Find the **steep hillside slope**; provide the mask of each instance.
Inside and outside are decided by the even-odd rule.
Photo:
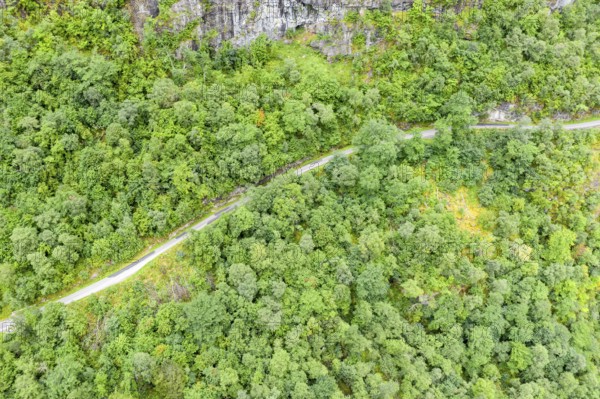
[[[181,29],[189,24],[194,24],[197,37],[201,38],[211,34],[217,44],[225,40],[230,40],[237,45],[247,45],[261,34],[265,34],[272,39],[282,39],[288,31],[303,28],[315,33],[329,33],[349,11],[363,12],[367,10],[406,11],[412,7],[414,0],[268,0],[264,1],[246,0],[179,0],[169,7],[168,3],[159,7],[159,0],[133,0],[131,4],[133,20],[138,34],[142,34],[144,23],[148,17],[157,17],[161,8],[172,15],[173,28]],[[424,6],[432,6],[441,12],[451,9],[457,11],[467,7],[480,7],[483,0],[423,1]],[[573,2],[573,0],[548,0],[548,6],[553,9],[559,9]]]

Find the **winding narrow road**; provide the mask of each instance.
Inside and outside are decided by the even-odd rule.
[[[189,232],[184,232],[169,240],[150,252],[109,276],[56,301],[66,304],[80,300],[119,283],[127,279],[138,272],[146,265],[185,240],[189,237]],[[243,197],[224,208],[210,215],[205,219],[192,227],[191,230],[198,231],[203,229],[224,215],[243,205],[249,201],[249,197]],[[301,175],[315,169],[328,163],[337,155],[349,155],[357,151],[354,147],[321,158],[307,165],[301,167],[295,170],[296,174]],[[600,120],[594,121],[571,124],[562,126],[566,130],[576,130],[600,127]],[[495,124],[479,124],[474,128],[487,129],[508,129],[516,126],[511,124],[493,125]],[[0,321],[0,332],[11,332],[14,328],[14,322],[10,319]],[[430,129],[416,133],[425,139],[432,139],[436,134],[436,129]],[[411,134],[405,134],[402,139],[409,139],[415,136]],[[537,126],[526,126],[527,129],[533,128]]]

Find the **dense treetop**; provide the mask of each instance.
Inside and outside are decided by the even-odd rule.
[[[463,132],[447,147],[442,137],[429,146],[417,139],[408,142],[395,140],[395,128],[380,121],[368,121],[355,137],[362,151],[355,158],[338,158],[315,174],[282,176],[266,187],[253,192],[251,203],[195,234],[177,258],[163,285],[134,282],[121,290],[118,302],[107,293],[74,308],[51,304],[42,312],[28,313],[19,323],[18,332],[1,345],[0,391],[7,397],[214,398],[342,398],[504,397],[525,398],[591,398],[598,392],[599,341],[597,287],[600,274],[600,193],[589,188],[597,184],[600,167],[592,155],[600,137],[590,132],[567,132],[547,126],[534,130]],[[458,215],[448,211],[447,191],[459,186],[469,186],[485,207],[477,220],[478,232],[463,229]],[[177,264],[192,268],[192,275],[178,280]]]
[[[77,2],[73,15],[52,13],[38,21],[32,18],[25,30],[19,18],[6,18],[0,32],[0,68],[2,91],[0,110],[2,184],[0,188],[2,260],[1,303],[17,308],[41,295],[51,294],[78,278],[85,278],[94,266],[128,259],[143,247],[142,237],[163,235],[207,209],[210,200],[230,193],[235,187],[256,182],[281,167],[348,141],[360,118],[375,112],[380,98],[376,89],[346,86],[322,59],[302,49],[290,56],[262,38],[247,50],[224,50],[211,56],[208,50],[185,52],[180,60],[165,56],[170,50],[147,37],[143,50],[136,46],[125,11],[112,4],[102,10]]]
[[[598,33],[600,17],[600,5],[595,1],[578,0],[561,11],[550,12],[546,0],[518,1],[483,1],[481,8],[465,7],[470,2],[456,1],[427,1],[417,0],[408,12],[395,14],[378,11],[361,16],[354,14],[347,15],[347,23],[358,31],[354,38],[355,51],[362,54],[354,60],[355,70],[364,72],[371,71],[375,78],[386,107],[395,118],[417,122],[434,120],[452,112],[445,103],[454,101],[457,92],[464,92],[469,95],[476,111],[484,113],[504,102],[515,104],[525,113],[533,117],[585,113],[600,105],[600,45]],[[385,38],[383,44],[366,48],[365,29],[373,29]]]
[[[1,11],[0,40],[0,305],[7,313],[103,273],[206,210],[238,187],[252,186],[281,167],[351,143],[359,154],[337,158],[316,174],[281,176],[266,187],[252,190],[250,203],[211,225],[173,253],[157,284],[135,281],[71,307],[51,303],[17,317],[17,331],[0,342],[0,396],[8,398],[342,398],[429,398],[438,397],[591,398],[600,393],[598,288],[600,272],[599,132],[567,132],[544,121],[540,128],[479,132],[468,129],[482,113],[506,101],[534,117],[587,114],[600,102],[599,4],[584,0],[552,14],[543,0],[484,2],[482,9],[439,15],[418,1],[407,14],[381,10],[349,15],[343,23],[355,28],[355,55],[330,63],[299,44],[273,43],[262,36],[247,48],[212,47],[209,40],[190,44],[192,26],[177,33],[168,29],[168,11],[148,21],[142,40],[134,34],[125,2],[111,1],[18,2]],[[439,133],[433,142],[399,140],[398,124],[435,121]],[[382,41],[367,49],[364,29],[375,29]],[[468,211],[456,199],[465,195],[471,203]]]
[[[467,9],[457,16],[450,12],[434,19],[432,8],[424,9],[418,1],[409,13],[370,12],[363,16],[349,14],[345,22],[359,29],[374,25],[383,42],[362,52],[359,32],[355,38],[357,55],[332,65],[302,47],[275,44],[262,37],[247,48],[235,49],[226,43],[217,50],[206,41],[190,47],[191,28],[175,33],[167,28],[169,2],[161,3],[164,13],[148,21],[142,41],[133,33],[129,12],[121,1],[52,3],[20,1],[2,11],[0,30],[0,205],[0,293],[0,306],[14,309],[68,287],[133,256],[144,247],[146,238],[162,236],[206,210],[211,200],[228,194],[239,186],[255,183],[283,166],[331,148],[349,143],[358,126],[371,117],[386,117],[394,122],[443,120],[452,128],[463,128],[475,120],[471,116],[503,101],[514,102],[535,116],[564,111],[575,114],[593,109],[598,103],[598,4],[583,0],[559,13],[549,13],[544,2],[486,2],[481,10]]]

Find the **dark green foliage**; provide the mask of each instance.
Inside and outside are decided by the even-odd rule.
[[[585,113],[598,105],[597,3],[582,0],[560,12],[548,13],[543,1],[525,5],[507,1],[434,19],[431,8],[418,1],[406,15],[391,14],[388,2],[378,11],[350,15],[347,22],[377,27],[385,39],[382,45],[356,56],[355,69],[372,77],[367,84],[354,77],[348,85],[334,74],[335,68],[288,50],[262,36],[245,49],[225,43],[216,51],[204,41],[190,48],[192,24],[178,33],[169,30],[168,11],[147,22],[143,43],[138,43],[123,2],[17,3],[3,11],[0,35],[0,205],[0,256],[4,278],[0,285],[0,306],[16,308],[67,287],[132,257],[144,247],[144,238],[162,236],[205,211],[212,200],[230,194],[236,187],[253,184],[287,164],[352,141],[364,150],[363,161],[379,166],[388,165],[400,150],[412,163],[425,159],[424,147],[418,140],[397,150],[392,142],[380,143],[397,133],[380,118],[353,135],[360,122],[372,117],[411,121],[437,121],[441,133],[433,150],[445,159],[443,169],[464,174],[456,165],[465,161],[446,151],[451,138],[459,139],[478,114],[502,102],[515,103],[534,117],[564,111],[572,114]],[[351,166],[337,171],[338,186],[353,187],[359,179],[364,193],[377,191],[382,176],[368,167],[358,177]],[[535,154],[515,141],[513,161],[524,168]],[[469,186],[482,177],[484,168],[470,168],[463,181]],[[477,164],[480,153],[465,154]],[[438,2],[434,5],[450,9],[454,4]],[[446,181],[443,188],[456,189],[457,185]],[[166,11],[172,1],[160,5]]]
[[[538,129],[474,132],[468,128],[477,114],[509,101],[536,118],[560,112],[583,114],[598,106],[598,3],[581,0],[561,12],[549,13],[544,1],[485,1],[481,10],[434,18],[430,2],[417,1],[409,12],[394,15],[387,0],[381,10],[349,15],[347,23],[374,25],[385,41],[367,50],[364,34],[353,41],[364,52],[353,58],[352,68],[369,76],[368,83],[336,76],[336,68],[298,47],[287,48],[262,36],[245,49],[225,43],[217,50],[199,42],[197,51],[187,47],[194,25],[177,34],[165,28],[167,13],[148,21],[142,44],[133,33],[125,2],[16,2],[0,14],[0,307],[19,308],[133,256],[147,244],[144,238],[162,236],[206,210],[212,200],[230,194],[236,187],[254,184],[283,166],[338,146],[354,143],[358,156],[336,158],[322,170],[304,176],[286,175],[251,193],[253,200],[192,237],[174,261],[195,271],[187,281],[180,281],[175,270],[161,269],[162,288],[138,281],[127,285],[119,298],[102,294],[74,307],[51,303],[16,317],[17,329],[0,343],[0,396],[8,398],[395,398],[596,397],[599,391],[598,279],[600,275],[600,237],[597,151],[598,133],[569,132],[544,124]],[[445,208],[453,191],[466,186],[484,207],[473,233]],[[391,121],[437,121],[438,134],[431,144],[419,138],[404,142]],[[434,1],[434,6],[453,7],[454,1]],[[164,11],[174,2],[161,2]]]
[[[213,398],[262,398],[276,395],[295,398],[535,397],[593,397],[598,390],[599,341],[597,293],[600,241],[593,238],[598,232],[598,196],[586,188],[595,175],[590,149],[600,138],[589,132],[568,132],[548,127],[539,129],[465,133],[446,150],[471,164],[450,164],[460,169],[480,163],[494,165],[490,177],[474,177],[480,196],[487,195],[493,233],[484,238],[461,229],[455,217],[444,209],[444,196],[435,196],[433,189],[441,183],[463,185],[463,174],[418,175],[399,174],[400,164],[414,171],[427,170],[401,154],[415,143],[397,143],[393,135],[383,136],[352,159],[338,158],[317,175],[285,175],[253,193],[249,204],[192,236],[185,250],[196,274],[188,284],[194,295],[187,303],[173,297],[173,284],[160,290],[134,282],[116,307],[94,298],[80,310],[51,304],[41,313],[27,313],[18,330],[1,345],[0,392],[6,397],[67,397],[67,393],[84,397]],[[369,165],[371,149],[386,145],[398,146],[397,157]],[[521,166],[512,160],[515,139],[531,148]],[[435,145],[426,145],[422,161],[441,163],[448,158],[435,154]],[[536,189],[564,194],[548,209]],[[380,122],[367,122],[364,129],[395,130]],[[576,174],[562,176],[565,164]],[[566,217],[577,210],[582,220]],[[509,190],[501,191],[511,176]],[[371,184],[375,173],[380,184]],[[26,240],[26,230],[17,235]]]
[[[287,164],[347,142],[361,118],[374,110],[378,100],[375,92],[344,86],[324,62],[303,64],[301,59],[282,59],[271,41],[261,36],[247,49],[236,49],[226,44],[211,58],[205,45],[198,52],[182,51],[181,59],[171,59],[172,51],[164,40],[178,40],[167,33],[156,43],[149,32],[143,51],[138,47],[125,11],[114,4],[101,9],[76,1],[58,14],[54,11],[25,18],[11,8],[5,12],[0,33],[0,116],[1,136],[0,163],[2,182],[0,189],[1,257],[5,278],[0,283],[0,306],[19,308],[41,296],[51,294],[69,286],[75,280],[89,278],[91,265],[96,273],[131,258],[144,247],[143,237],[162,236],[205,211],[212,200],[231,193],[236,187],[253,184]],[[350,104],[345,100],[351,93],[365,99]]]
[[[408,12],[395,15],[375,11],[349,21],[359,30],[365,26],[374,25],[384,40],[377,48],[364,51],[354,64],[359,71],[373,73],[384,101],[384,105],[397,119],[420,122],[449,117],[452,125],[465,123],[471,116],[469,109],[485,114],[491,108],[506,102],[515,104],[525,113],[533,117],[551,116],[563,112],[584,114],[599,106],[600,97],[598,37],[597,32],[600,7],[596,1],[578,0],[561,11],[551,12],[549,8],[553,1],[515,1],[505,0],[476,2],[434,1],[416,1]]]

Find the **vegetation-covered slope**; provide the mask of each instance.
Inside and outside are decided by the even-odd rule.
[[[338,158],[315,175],[285,176],[254,192],[250,203],[195,235],[180,254],[161,288],[136,282],[121,291],[119,301],[105,293],[76,308],[50,303],[43,312],[28,313],[16,333],[0,346],[0,391],[6,398],[233,398],[340,398],[344,395],[359,398],[477,397],[482,398],[593,398],[599,391],[598,287],[600,266],[600,240],[598,174],[598,133],[565,131],[547,126],[540,129],[457,133],[450,145],[445,133],[428,146],[421,140],[397,141],[395,127],[371,120],[359,132],[354,143],[362,149],[355,158]],[[447,201],[457,187],[467,187],[481,203],[473,229],[464,228],[466,214]],[[194,270],[185,280],[177,280],[178,263]]]
[[[143,51],[136,47],[125,11],[113,5],[101,10],[77,2],[74,15],[52,13],[35,24],[8,18],[2,28],[0,71],[3,96],[0,100],[2,184],[0,191],[2,231],[2,302],[17,308],[41,295],[51,294],[77,278],[86,276],[94,264],[126,260],[142,249],[142,237],[162,235],[202,213],[209,200],[230,193],[236,186],[255,182],[283,166],[347,141],[362,116],[372,113],[380,99],[376,89],[350,89],[326,62],[313,54],[298,48],[288,56],[261,39],[250,50],[224,51],[211,59],[206,51],[185,53],[182,60],[170,59],[171,49],[147,43]]]
[[[349,14],[345,22],[355,33],[353,37],[354,51],[360,54],[354,61],[355,70],[371,74],[376,81],[386,108],[394,118],[418,122],[435,120],[451,112],[446,103],[453,100],[457,92],[464,91],[471,98],[473,107],[483,114],[504,102],[517,105],[521,112],[533,118],[589,112],[600,104],[600,45],[598,33],[600,25],[600,7],[597,1],[578,1],[559,12],[550,12],[545,0],[523,1],[483,1],[481,8],[468,7],[455,15],[452,5],[469,3],[457,1],[426,1],[430,7],[425,10],[422,0],[414,2],[412,9],[405,13],[374,12],[365,15]],[[375,46],[366,47],[368,39],[364,30],[374,32],[384,40]],[[436,3],[447,7],[448,11],[441,14],[435,14]]]
[[[395,123],[446,118],[451,125],[466,125],[472,114],[504,100],[543,106],[539,115],[563,111],[578,114],[598,105],[598,5],[592,0],[582,0],[560,13],[549,13],[544,2],[485,2],[483,10],[458,17],[449,14],[436,21],[418,5],[408,13],[392,15],[384,10],[349,16],[349,23],[376,25],[385,38],[381,51],[374,47],[349,61],[331,65],[304,48],[275,45],[262,38],[246,49],[235,49],[225,43],[218,51],[201,42],[197,50],[180,45],[191,38],[191,27],[176,34],[168,30],[167,11],[149,22],[141,44],[133,32],[128,9],[122,1],[84,2],[16,2],[3,11],[0,28],[0,226],[0,306],[14,309],[63,289],[136,254],[144,245],[144,238],[163,235],[201,213],[209,200],[225,195],[240,185],[254,183],[283,165],[348,142],[365,118],[383,116]],[[361,46],[361,35],[356,36],[357,51]]]

